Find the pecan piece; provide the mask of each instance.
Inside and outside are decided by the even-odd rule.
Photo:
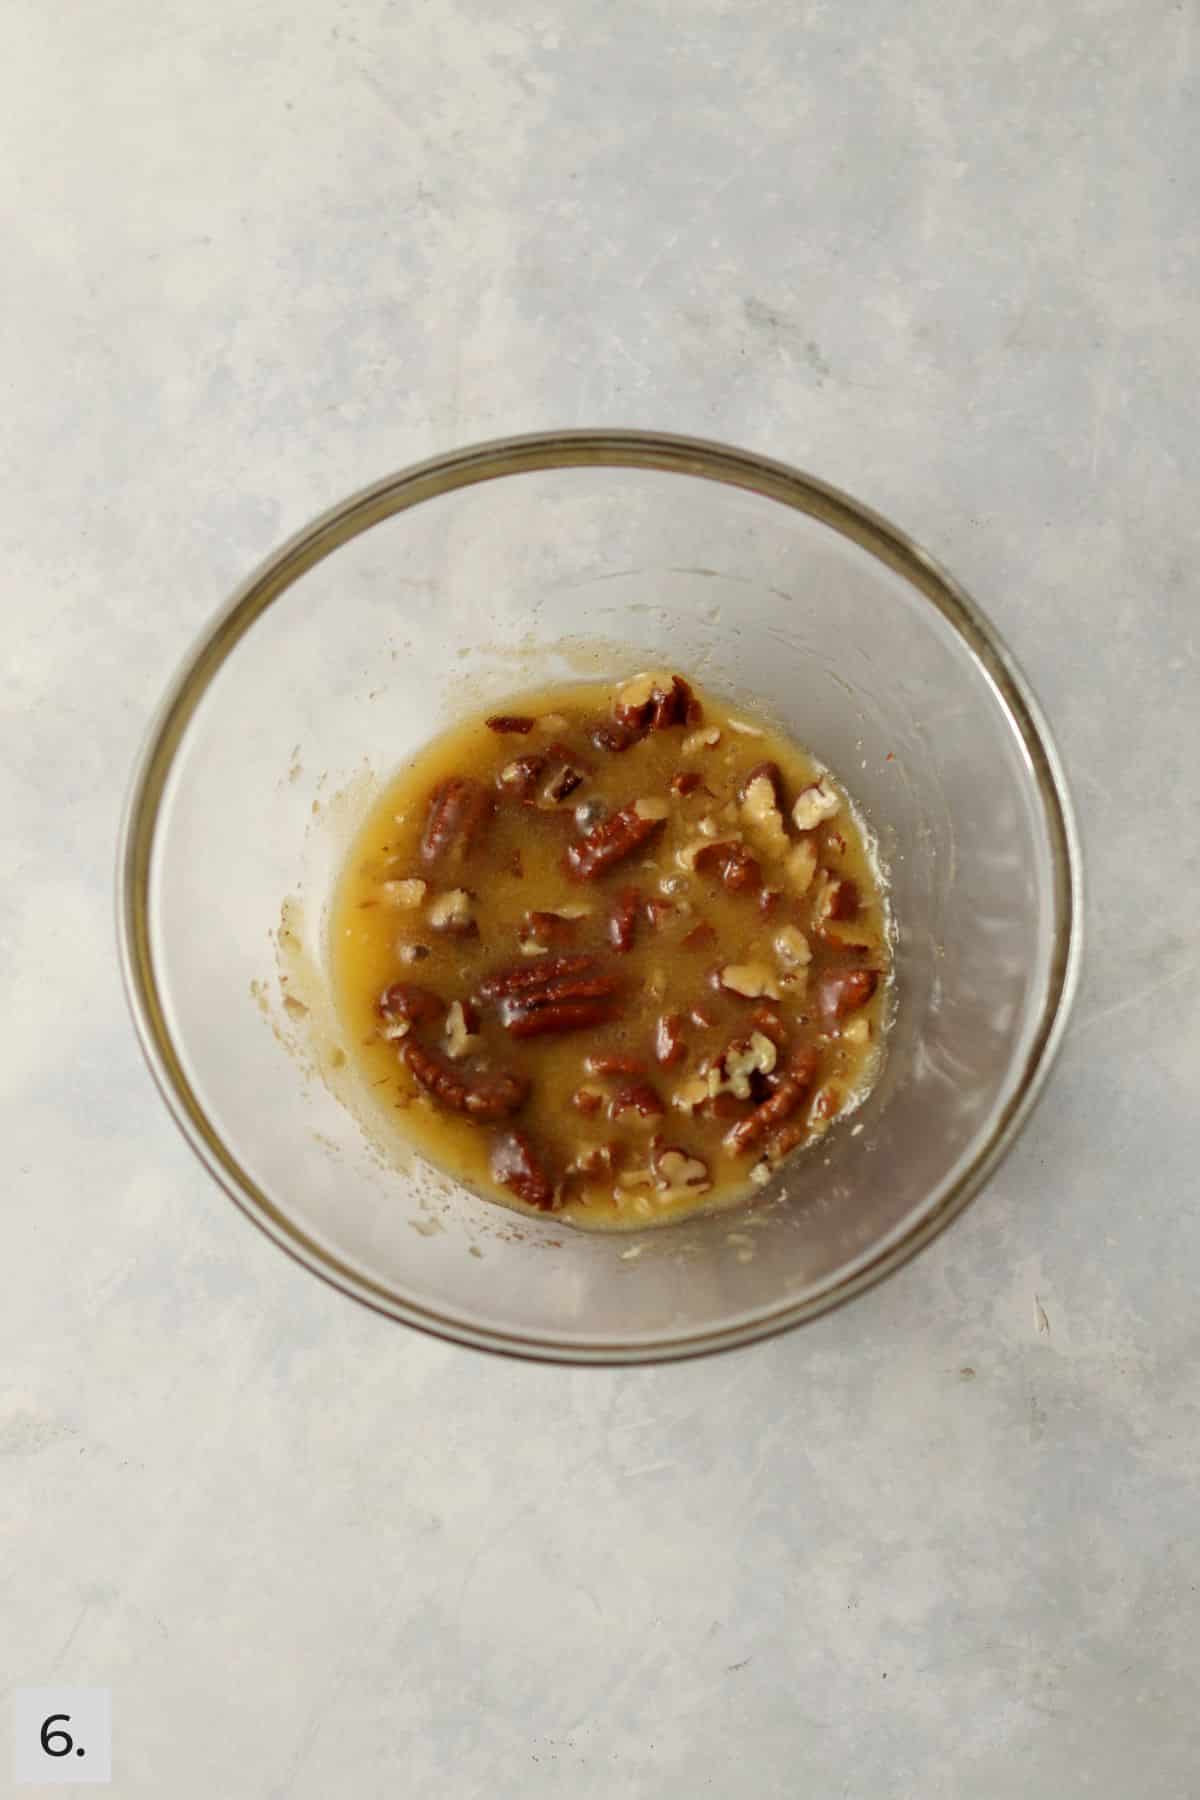
[[[440,1020],[446,1011],[446,1004],[436,993],[416,983],[397,982],[392,984],[381,993],[376,1003],[376,1009],[380,1016],[391,1022],[404,1021],[410,1024],[434,1023]]]
[[[812,830],[824,821],[836,815],[840,807],[840,799],[826,784],[823,778],[800,791],[793,806],[792,819],[797,830],[801,832]]]
[[[846,877],[836,877],[824,870],[824,879],[818,893],[815,910],[815,917],[819,926],[831,921],[852,920],[857,917],[860,906],[860,892],[856,882]]]
[[[764,1136],[770,1134],[792,1117],[803,1102],[817,1076],[817,1053],[809,1047],[794,1054],[770,1097],[755,1108],[751,1114],[733,1126],[724,1140],[727,1148],[736,1154],[746,1153]]]
[[[528,943],[548,947],[570,942],[576,934],[580,921],[579,917],[550,911],[531,910],[526,912],[524,920],[519,930],[519,939],[523,944]]]
[[[533,728],[535,721],[534,717],[522,715],[492,715],[486,721],[487,728],[499,734],[528,734]]]
[[[598,1111],[603,1103],[603,1094],[599,1089],[586,1085],[582,1085],[572,1094],[572,1104],[576,1110],[585,1116],[592,1116]]]
[[[466,889],[456,888],[445,891],[434,900],[429,907],[427,917],[430,928],[441,934],[464,937],[478,935],[478,925],[472,915],[472,896]]]
[[[413,1076],[437,1101],[448,1109],[482,1120],[496,1120],[517,1111],[527,1098],[529,1083],[525,1078],[508,1073],[484,1074],[469,1074],[456,1068],[446,1057],[410,1039],[404,1045],[402,1057]]]
[[[556,741],[549,746],[546,755],[551,771],[542,789],[540,804],[546,807],[558,806],[580,787],[587,778],[589,770],[575,758],[570,748]]]
[[[537,786],[548,765],[548,759],[543,752],[533,752],[517,758],[503,767],[495,778],[498,789],[526,804],[533,804]]]
[[[514,1130],[496,1139],[493,1145],[490,1165],[492,1177],[498,1184],[507,1188],[525,1203],[541,1210],[552,1210],[555,1204],[555,1186],[531,1140],[525,1133]]]
[[[667,1067],[676,1065],[686,1060],[687,1048],[682,1034],[683,1020],[680,1014],[664,1014],[658,1019],[655,1037],[655,1056],[658,1063]]]
[[[690,950],[706,950],[717,942],[717,933],[710,923],[701,920],[682,940],[681,947]]]
[[[618,694],[614,707],[614,716],[619,724],[639,730],[660,730],[700,721],[702,710],[688,683],[678,675],[672,676],[668,685],[665,677],[650,675],[635,678]]]
[[[698,771],[680,770],[671,777],[670,786],[671,791],[682,799],[693,793],[701,786],[702,778]]]
[[[783,1020],[775,1009],[767,1004],[756,1009],[750,1020],[751,1026],[767,1037],[779,1048],[783,1046],[786,1040],[786,1030]]]
[[[645,910],[647,919],[652,928],[657,931],[662,930],[670,917],[674,915],[677,909],[671,902],[652,896],[646,901]]]
[[[602,721],[589,729],[588,735],[596,748],[612,753],[622,753],[643,737],[644,732],[635,726],[614,721]]]
[[[662,827],[665,819],[643,816],[635,802],[620,809],[595,827],[586,835],[568,847],[565,860],[567,872],[577,880],[595,879],[629,856]]]
[[[747,773],[739,789],[739,799],[744,802],[749,797],[752,784],[761,779],[768,783],[775,808],[782,811],[785,805],[785,796],[786,792],[782,772],[778,764],[773,761],[765,761],[758,764]]]
[[[609,1116],[616,1121],[624,1112],[632,1112],[643,1118],[659,1116],[665,1112],[665,1105],[658,1093],[647,1081],[627,1083],[617,1090],[609,1104]]]
[[[877,988],[879,977],[877,971],[864,969],[825,972],[819,980],[816,994],[818,1010],[823,1025],[829,1029],[845,1016],[863,1006],[871,999]]]
[[[421,857],[426,864],[433,864],[445,859],[459,860],[466,856],[487,825],[492,811],[492,799],[481,783],[469,777],[453,776],[438,784],[430,796],[421,847]]]
[[[783,889],[775,887],[764,887],[758,895],[758,909],[764,919],[773,919],[779,910],[779,904],[783,897]]]
[[[695,852],[692,865],[699,873],[716,876],[729,891],[755,891],[761,886],[762,876],[761,865],[742,844],[735,841],[722,841],[706,844]]]
[[[608,921],[608,936],[614,950],[623,956],[633,949],[633,942],[637,935],[638,917],[642,908],[642,895],[636,887],[626,887],[618,894]]]
[[[661,1194],[670,1199],[701,1194],[711,1186],[708,1166],[703,1160],[680,1147],[663,1145],[656,1148],[651,1160]]]

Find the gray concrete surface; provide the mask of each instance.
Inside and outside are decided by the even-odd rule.
[[[1196,368],[1200,344],[1196,12],[1193,3],[958,4],[480,4],[480,0],[8,3],[0,68],[3,813],[8,870],[0,894],[5,1247],[0,1265],[0,1685],[111,1687],[115,1795],[280,1800],[401,1795],[993,1800],[1200,1794],[1198,1017]],[[244,570],[318,508],[385,470],[460,441],[551,424],[625,423],[717,435],[812,467],[914,530],[962,577],[1007,634],[1052,716],[1075,788],[1088,860],[1091,929],[1082,998],[1050,1093],[1003,1173],[937,1247],[880,1291],[795,1336],[712,1363],[623,1373],[516,1367],[425,1340],[364,1313],[296,1268],[242,1221],[178,1140],[139,1061],[120,996],[109,913],[114,833],[127,770],[153,700],[191,635]]]

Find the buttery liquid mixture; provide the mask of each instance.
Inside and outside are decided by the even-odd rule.
[[[461,724],[425,749],[383,792],[353,847],[334,902],[331,951],[337,1006],[362,1074],[417,1150],[487,1198],[597,1228],[640,1228],[740,1198],[862,1100],[879,1070],[891,947],[878,873],[844,789],[808,755],[761,720],[733,711],[670,672],[649,672],[614,689],[591,683],[538,692]]]

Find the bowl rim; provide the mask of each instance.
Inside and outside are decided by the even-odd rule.
[[[152,718],[132,771],[119,832],[115,900],[119,959],[128,1008],[148,1068],[174,1120],[203,1165],[247,1217],[303,1266],[375,1311],[450,1341],[525,1359],[573,1364],[616,1365],[677,1360],[743,1346],[828,1313],[902,1267],[964,1210],[1010,1151],[1042,1092],[1062,1043],[1079,979],[1082,950],[1082,864],[1080,843],[1061,759],[1039,704],[1006,644],[964,588],[914,539],[850,495],[786,463],[711,440],[633,429],[554,430],[479,442],[410,465],[344,498],[290,537],[251,572],[193,642]],[[673,1338],[603,1344],[507,1332],[400,1298],[311,1239],[244,1170],[203,1109],[172,1042],[151,955],[149,887],[161,803],[186,726],[213,678],[254,621],[308,569],[372,526],[427,499],[500,477],[571,467],[642,468],[707,479],[754,492],[818,519],[905,576],[946,619],[990,680],[1028,757],[1044,811],[1051,852],[1053,925],[1051,968],[1020,1080],[979,1151],[938,1204],[866,1264],[824,1291],[736,1324],[689,1331]]]

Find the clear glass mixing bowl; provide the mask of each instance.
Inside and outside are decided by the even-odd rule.
[[[159,1088],[193,1148],[246,1214],[311,1270],[393,1317],[469,1344],[553,1360],[611,1362],[680,1357],[746,1342],[812,1317],[884,1276],[931,1239],[976,1193],[1026,1120],[1062,1034],[1079,958],[1079,853],[1058,758],[1028,686],[976,606],[911,540],[849,498],[790,468],[717,444],[636,432],[551,433],[468,448],[389,477],[313,522],[247,581],[206,633],[165,700],[135,774],[120,848],[120,944],[133,1018]],[[464,705],[571,673],[620,675],[642,664],[676,664],[718,691],[759,698],[848,783],[880,839],[898,921],[896,1018],[884,1074],[865,1108],[749,1208],[631,1237],[594,1235],[509,1214],[413,1165],[392,1167],[330,1087],[346,1081],[332,1025],[298,1057],[262,1013],[283,897],[296,894],[287,946],[319,979],[326,900],[371,770],[385,777]]]

